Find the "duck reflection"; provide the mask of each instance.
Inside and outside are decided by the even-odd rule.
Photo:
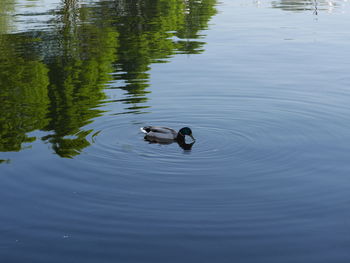
[[[179,141],[160,142],[150,141],[151,140],[147,139],[147,135],[146,137],[145,135],[144,140],[150,143],[151,144],[156,144],[167,145],[175,143],[177,143],[183,150],[187,151],[191,151],[192,148],[195,143],[195,141],[194,141],[190,143],[183,142]]]
[[[189,151],[191,150],[193,145],[194,145],[195,141],[191,142],[193,143],[188,143],[190,144],[183,142],[185,143],[178,142],[178,145],[184,150]]]

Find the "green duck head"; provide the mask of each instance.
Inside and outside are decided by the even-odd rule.
[[[190,136],[195,142],[195,138],[193,137],[191,129],[188,127],[183,127],[185,128],[181,128],[178,133],[178,139],[183,140],[184,140],[186,135]]]

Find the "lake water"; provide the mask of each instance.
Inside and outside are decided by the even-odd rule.
[[[81,0],[0,0],[0,262],[8,263],[27,262],[107,262],[189,262],[349,263],[350,256],[350,3],[338,0],[278,0],[274,1],[230,0]],[[145,125],[159,125],[177,128],[190,126],[196,141],[191,150],[184,150],[176,143],[165,145],[146,142],[139,128]]]

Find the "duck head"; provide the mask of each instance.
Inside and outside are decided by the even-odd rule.
[[[185,128],[181,128],[178,133],[177,138],[179,141],[183,141],[185,140],[185,136],[187,135],[191,137],[194,142],[195,140],[195,138],[193,137],[191,129],[188,127],[183,127]]]

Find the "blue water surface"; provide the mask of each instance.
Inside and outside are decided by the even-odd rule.
[[[349,161],[350,139],[350,4],[340,0],[278,0],[274,1],[228,0],[174,1],[156,0],[73,0],[69,1],[51,0],[5,0],[0,3],[0,238],[0,262],[8,263],[31,262],[85,262],[190,262],[295,263],[350,263],[350,165]],[[161,125],[177,129],[190,126],[196,141],[191,150],[184,150],[176,143],[164,145],[146,142],[139,128],[146,125]]]

